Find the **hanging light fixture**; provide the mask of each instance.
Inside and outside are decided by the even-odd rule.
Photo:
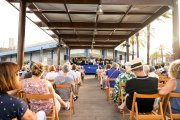
[[[98,6],[97,15],[102,15],[103,14],[102,5],[100,5]]]
[[[94,48],[92,43],[91,48],[92,50]]]
[[[92,44],[96,43],[95,42],[94,38],[93,37]]]
[[[97,30],[95,29],[94,28],[93,34],[96,35],[98,34]]]

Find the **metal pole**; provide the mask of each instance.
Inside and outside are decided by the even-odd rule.
[[[139,33],[136,33],[136,37],[137,47],[137,58],[139,58]]]
[[[20,2],[19,16],[19,20],[18,33],[18,46],[17,55],[18,53],[17,58],[17,63],[18,63],[20,68],[22,68],[22,67],[24,63],[24,44],[25,32],[25,28],[26,12],[26,1],[22,0]]]
[[[60,46],[58,44],[57,51],[57,65],[60,65]]]
[[[173,0],[173,45],[172,45],[174,56],[174,60],[179,59],[180,59],[180,45],[179,30],[179,15],[178,6],[179,8],[178,4],[178,0]]]
[[[127,62],[129,61],[129,40],[127,38],[126,43],[126,50]]]

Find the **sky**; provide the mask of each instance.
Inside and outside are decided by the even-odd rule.
[[[15,8],[10,5],[10,4],[3,0],[0,0],[0,16],[1,14],[0,23],[0,27],[1,25],[0,32],[0,47],[8,47],[9,42],[9,38],[14,38],[15,42],[15,46],[17,46],[18,34],[18,29],[19,13]],[[40,42],[52,40],[54,39],[52,38],[38,27],[28,19],[26,17],[26,25],[25,42],[25,47]]]
[[[15,41],[15,46],[17,46],[18,32],[18,27],[19,13],[17,10],[4,0],[0,0],[0,13],[1,17],[0,22],[1,29],[0,30],[0,47],[8,47],[9,42],[9,38],[13,38]],[[154,21],[151,25],[152,25],[154,37],[151,37],[151,53],[156,52],[160,44],[166,45],[167,51],[171,51],[172,49],[172,19],[168,19],[163,22]],[[25,43],[25,47],[41,42],[52,40],[54,39],[52,38],[42,30],[33,23],[30,20],[26,19],[26,24]],[[146,54],[146,50],[145,47],[143,51],[142,49],[140,52],[140,57],[147,57],[143,55]],[[146,37],[143,37],[143,39],[146,39]]]

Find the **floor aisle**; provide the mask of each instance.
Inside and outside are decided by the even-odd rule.
[[[111,103],[111,104],[106,101],[106,96],[105,91],[101,90],[100,89],[98,81],[96,79],[95,80],[93,75],[87,75],[86,78],[85,82],[81,88],[80,89],[79,98],[75,103],[75,113],[72,117],[72,120],[122,120],[122,115],[118,112],[113,103]]]

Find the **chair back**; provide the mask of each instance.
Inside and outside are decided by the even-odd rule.
[[[123,86],[125,88],[126,87],[126,83],[120,83],[119,93],[118,98],[118,103],[119,105],[125,101],[124,91],[123,90]]]
[[[107,79],[107,84],[108,88],[106,89],[107,95],[107,101],[111,102],[113,99],[113,95],[112,94],[114,90],[114,89],[115,88],[110,86],[110,82],[115,82],[116,78],[107,78],[106,81]]]
[[[59,120],[58,113],[56,106],[55,98],[54,94],[29,94],[25,93],[24,92],[23,96],[26,100],[28,104],[29,102],[28,101],[33,99],[34,100],[47,100],[52,99],[53,101],[53,107],[52,114],[48,115],[47,118],[51,119],[55,120],[53,119]],[[28,106],[30,106],[29,103]]]
[[[72,85],[70,84],[54,84],[55,88],[64,89],[69,89],[70,91],[70,96],[69,100],[70,104],[70,111],[69,109],[70,113],[69,111],[70,115],[69,113],[70,117],[71,120],[72,112],[74,114],[75,113],[74,106],[73,93],[72,89]]]
[[[175,114],[172,112],[172,108],[171,103],[169,100],[171,99],[169,98],[179,98],[180,100],[180,93],[176,93],[172,92],[173,93],[169,93],[167,96],[167,98],[165,102],[164,108],[163,112],[164,110],[164,114],[165,118],[167,115],[171,120],[176,119],[180,119],[180,112],[179,114]],[[167,107],[169,111],[168,113],[167,111]]]
[[[137,120],[141,119],[139,120],[164,120],[162,105],[163,101],[164,101],[164,97],[158,94],[139,94],[135,92],[133,98],[132,108],[130,114],[130,120],[133,120],[133,115]],[[143,114],[138,112],[138,107],[136,99],[137,99],[139,98],[143,98],[147,99],[156,98],[161,98],[161,100],[159,104],[159,108],[158,112],[153,111],[150,113],[143,113]],[[135,116],[134,114],[135,111]]]

